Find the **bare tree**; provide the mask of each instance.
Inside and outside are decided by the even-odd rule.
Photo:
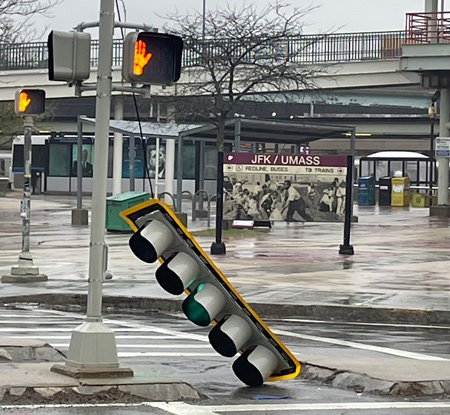
[[[0,149],[4,146],[9,146],[10,143],[15,136],[20,133],[21,129],[23,130],[22,121],[21,123],[20,117],[17,116],[14,111],[14,104],[10,102],[0,102],[0,126],[1,130],[0,135]]]
[[[168,17],[170,23],[169,28],[179,33],[185,40],[184,57],[188,67],[183,70],[189,81],[186,85],[177,85],[177,89],[182,95],[205,96],[211,99],[201,100],[203,105],[202,112],[217,128],[218,169],[217,196],[216,244],[221,243],[221,234],[217,229],[221,229],[222,194],[221,179],[223,163],[224,138],[226,119],[233,113],[242,99],[250,94],[304,89],[314,87],[314,77],[324,69],[311,65],[302,65],[302,57],[311,47],[311,42],[317,42],[317,37],[294,43],[290,42],[290,38],[298,38],[302,33],[304,16],[312,11],[312,7],[300,9],[276,0],[263,8],[258,8],[255,3],[233,7],[228,4],[223,9],[209,10],[204,17],[199,11],[186,16],[178,14]]]
[[[23,134],[23,121],[20,116],[16,115],[13,102],[0,102],[0,149],[5,148],[10,148],[12,140],[18,135]],[[46,109],[45,113],[34,117],[36,128],[43,127],[47,129],[46,122],[51,121],[54,115],[54,105],[46,105]]]
[[[51,8],[63,0],[0,0],[0,62],[10,59],[9,50],[14,49],[14,43],[34,40],[36,36],[33,23],[29,21],[31,17],[39,14],[48,16],[51,12]],[[11,102],[0,102],[0,147],[9,145],[14,136],[22,131],[22,123],[20,119],[14,112],[14,104]]]
[[[318,38],[306,39],[293,45],[289,40],[302,34],[304,18],[313,8],[300,9],[277,1],[262,9],[253,4],[236,7],[227,6],[223,9],[209,11],[205,17],[205,25],[203,33],[203,15],[197,12],[187,16],[178,15],[168,16],[175,29],[185,40],[185,57],[189,66],[184,70],[190,80],[189,84],[177,88],[182,95],[210,96],[210,100],[202,100],[203,114],[218,128],[217,141],[219,151],[223,151],[223,140],[225,121],[235,111],[237,104],[250,94],[304,89],[314,87],[314,78],[325,69],[310,65],[302,65],[302,55],[311,48],[311,42],[315,42]]]
[[[30,40],[34,33],[33,28],[33,24],[29,22],[30,17],[38,14],[45,15],[49,15],[52,7],[63,0],[0,0],[0,43],[10,43],[20,41]],[[23,30],[25,26],[27,30]]]

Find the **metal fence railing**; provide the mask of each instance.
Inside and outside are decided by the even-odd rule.
[[[339,33],[315,35],[301,35],[263,44],[243,56],[250,62],[264,61],[277,63],[282,62],[289,62],[301,64],[332,63],[372,60],[394,59],[400,57],[401,44],[405,42],[405,31],[391,31],[384,32]],[[0,44],[0,70],[12,70],[43,69],[47,68],[48,54],[46,42],[30,42],[32,43]],[[242,49],[233,39],[220,42],[214,41],[204,43],[209,54],[222,54],[226,51],[233,51],[233,53],[243,53]],[[192,67],[199,63],[200,56],[187,46],[183,52],[182,67]],[[122,59],[122,40],[116,39],[113,43],[113,66],[120,66]],[[99,42],[94,39],[91,43],[91,67],[96,68],[98,64]]]
[[[440,11],[438,12],[408,13],[406,15],[406,35],[408,43],[450,43],[450,12],[446,11]]]

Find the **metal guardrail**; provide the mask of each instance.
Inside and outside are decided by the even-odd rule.
[[[405,40],[405,31],[338,33],[327,34],[294,36],[262,45],[246,57],[249,61],[259,61],[279,63],[286,62],[301,64],[332,63],[340,63],[360,61],[394,59],[400,57],[401,45]],[[47,42],[31,42],[28,43],[0,44],[0,71],[17,70],[46,69],[48,58]],[[210,54],[221,53],[223,49],[232,50],[236,53],[240,53],[239,45],[234,40],[225,40],[221,42],[206,42],[205,46]],[[184,48],[182,62],[183,67],[192,67],[198,64],[200,57],[188,48]],[[120,66],[122,59],[122,39],[116,39],[113,43],[113,66]],[[99,41],[94,39],[91,43],[91,67],[96,68],[98,65]]]
[[[408,43],[450,43],[450,12],[446,11],[440,11],[438,12],[406,13],[406,35]]]

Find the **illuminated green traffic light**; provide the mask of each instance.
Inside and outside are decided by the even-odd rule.
[[[206,284],[202,283],[183,301],[182,307],[183,311],[189,320],[196,324],[200,326],[207,326],[211,323],[211,318],[208,312],[204,306],[197,301],[196,302],[195,296],[200,292],[206,288]]]

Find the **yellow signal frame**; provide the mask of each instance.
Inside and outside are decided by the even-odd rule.
[[[140,211],[144,211],[149,208],[153,207],[160,210],[164,210],[174,221],[184,234],[209,263],[216,273],[241,302],[243,306],[247,309],[258,322],[275,341],[279,347],[283,350],[292,362],[291,372],[285,374],[272,376],[267,379],[270,381],[276,381],[295,378],[301,373],[301,364],[297,359],[277,336],[270,329],[267,325],[244,299],[215,264],[202,248],[193,236],[167,204],[158,199],[150,199],[125,210],[120,213],[121,217],[127,222],[131,229],[135,232],[139,230],[139,228],[130,216]],[[146,214],[152,212],[144,212]]]

